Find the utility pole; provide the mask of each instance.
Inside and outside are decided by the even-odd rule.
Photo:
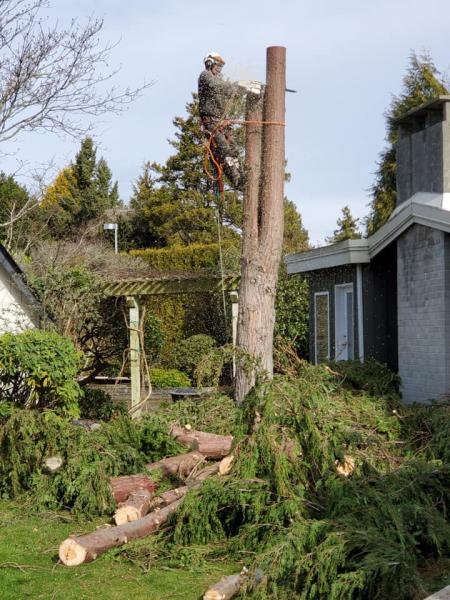
[[[238,361],[235,385],[235,400],[240,405],[254,384],[257,372],[270,378],[273,376],[273,335],[275,320],[275,295],[282,250],[283,235],[285,154],[285,130],[286,49],[282,47],[268,47],[267,52],[266,83],[263,101],[263,111],[261,119],[261,102],[251,97],[248,99],[246,120],[250,121],[246,127],[246,158],[247,180],[244,198],[243,236],[241,260],[241,280],[239,294],[239,307],[237,345],[242,351],[257,361],[258,365],[249,370],[244,367],[244,361]]]

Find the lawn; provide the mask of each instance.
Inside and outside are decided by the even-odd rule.
[[[240,570],[238,565],[227,563],[207,563],[197,570],[175,569],[153,569],[145,573],[140,567],[114,552],[107,553],[94,562],[74,568],[65,567],[58,563],[58,549],[60,542],[72,533],[93,531],[96,525],[102,524],[102,520],[88,522],[76,520],[68,513],[52,512],[32,514],[27,506],[0,500],[0,598],[4,600],[29,598],[51,600],[95,600],[115,600],[132,598],[136,600],[198,600],[209,586],[222,576]]]

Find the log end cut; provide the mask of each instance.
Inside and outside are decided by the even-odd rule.
[[[120,525],[137,520],[142,517],[139,510],[135,507],[131,506],[122,506],[117,509],[114,515],[114,518],[116,525]]]
[[[59,548],[59,558],[62,563],[67,566],[77,566],[87,561],[87,552],[85,548],[78,543],[72,538],[68,538],[62,542]]]

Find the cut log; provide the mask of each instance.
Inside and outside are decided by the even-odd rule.
[[[156,462],[146,465],[146,468],[150,471],[161,469],[165,476],[175,476],[185,480],[201,463],[205,462],[205,455],[194,451],[189,453],[166,458]]]
[[[238,595],[246,577],[246,570],[242,572],[243,573],[222,577],[222,579],[207,590],[203,597],[203,600],[229,600]]]
[[[100,529],[92,533],[81,536],[70,537],[63,541],[59,549],[59,557],[61,562],[67,566],[75,566],[92,561],[109,549],[120,546],[133,539],[144,537],[158,530],[161,526],[165,524],[171,515],[176,512],[183,498],[180,499],[161,509],[157,509],[141,519],[118,526],[105,528]]]
[[[56,473],[62,466],[64,462],[63,458],[60,456],[49,456],[51,457],[47,457],[44,461],[43,466],[45,472],[51,474]]]
[[[227,456],[220,461],[219,466],[219,475],[223,476],[229,474],[232,468],[232,464],[234,461],[234,454],[229,454],[231,455]]]
[[[149,511],[150,505],[153,495],[153,493],[145,489],[144,489],[131,493],[127,500],[119,505],[114,515],[114,520],[117,526],[125,523],[137,520],[146,515]]]
[[[156,489],[156,485],[146,474],[138,474],[136,475],[122,476],[110,478],[110,484],[113,496],[117,504],[124,502],[131,494],[140,490],[146,490],[153,494]]]
[[[188,447],[193,450],[197,450],[203,454],[208,458],[215,459],[219,459],[225,457],[230,453],[233,441],[233,435],[225,436],[216,434],[193,430],[186,426],[173,425],[170,431],[170,435],[180,443]]]

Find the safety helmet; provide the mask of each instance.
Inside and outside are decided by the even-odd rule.
[[[210,68],[215,64],[222,66],[226,63],[225,62],[221,55],[215,52],[210,52],[204,59],[204,63],[206,68]]]

